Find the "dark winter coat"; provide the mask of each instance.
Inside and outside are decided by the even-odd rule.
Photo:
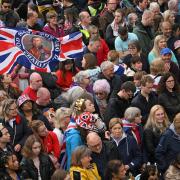
[[[153,32],[152,32],[150,27],[147,27],[143,26],[143,25],[140,21],[135,27],[133,30],[133,34],[134,32],[137,36],[139,40],[140,45],[142,49],[142,52],[146,54],[144,55],[147,55],[149,53],[153,46],[152,39],[153,41]]]
[[[141,167],[142,161],[142,156],[141,151],[134,138],[128,135],[126,135],[121,139],[117,146],[116,142],[115,143],[114,139],[112,140],[113,142],[117,147],[118,149],[120,159],[121,158],[124,165],[128,165],[130,167],[130,171],[135,175],[138,173],[138,169]]]
[[[6,170],[2,169],[0,169],[0,180],[13,180],[13,179]],[[21,172],[17,172],[16,171],[18,180],[24,180],[20,173]]]
[[[120,158],[119,155],[116,145],[112,142],[108,141],[104,141],[102,145],[102,149],[100,153],[98,153],[92,152],[91,156],[93,161],[94,162],[96,163],[99,174],[102,178],[103,180],[104,176],[105,168],[106,168],[108,161],[116,159],[119,159]]]
[[[49,156],[45,154],[40,154],[39,158],[40,160],[40,171],[41,179],[44,180],[50,180],[52,175],[54,172],[54,166]],[[22,176],[23,176],[25,180],[26,179],[38,180],[38,170],[35,166],[33,162],[33,160],[29,159],[23,158],[21,162]]]
[[[168,116],[171,121],[173,121],[174,116],[179,112],[180,112],[180,93],[172,92],[172,93],[166,90],[166,91],[160,94],[158,98],[159,104],[163,106],[165,109]]]
[[[109,49],[113,49],[115,48],[114,45],[115,47],[114,43],[115,45],[115,40],[116,36],[113,35],[113,30],[111,26],[111,24],[109,24],[106,29],[106,31],[105,38],[107,43],[109,47]]]
[[[18,115],[16,119],[13,123],[13,128],[10,126],[8,121],[6,121],[3,119],[0,120],[0,123],[4,124],[3,125],[8,131],[10,135],[11,139],[11,141],[13,145],[14,146],[18,144],[22,145],[21,146],[21,148],[24,144],[27,138],[31,133],[31,132],[28,126],[27,127],[27,123],[26,121],[22,116]]]
[[[154,164],[156,162],[155,159],[155,150],[158,145],[159,141],[161,137],[161,133],[160,130],[156,129],[158,130],[153,130],[153,128],[148,128],[144,130],[143,139],[143,143],[146,153],[147,157],[147,161]]]
[[[153,92],[152,91],[149,95],[149,100],[147,101],[145,97],[141,94],[141,93],[140,91],[137,95],[137,96],[134,97],[131,103],[132,108],[133,107],[137,107],[141,110],[142,120],[142,122],[143,126],[146,122],[151,108],[158,103],[157,95]]]
[[[157,147],[155,152],[155,156],[157,161],[158,168],[161,173],[164,173],[172,162],[176,157],[179,152],[180,154],[180,135],[177,134],[174,129],[174,125],[172,123],[170,127],[171,128],[168,128],[164,134],[163,134]]]
[[[109,122],[111,118],[122,118],[124,117],[124,113],[127,108],[129,107],[130,103],[128,100],[123,99],[116,94],[115,97],[110,98],[110,99],[107,106],[105,114],[105,122],[108,128],[109,124]]]

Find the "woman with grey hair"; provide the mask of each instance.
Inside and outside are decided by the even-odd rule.
[[[98,113],[103,119],[104,115],[107,105],[108,101],[108,96],[110,92],[110,86],[106,79],[102,79],[95,81],[95,82],[93,86],[94,98],[95,108]]]
[[[74,78],[74,84],[73,82],[72,86],[79,86],[83,89],[88,91],[88,92],[92,93],[92,88],[90,86],[90,80],[89,73],[86,71],[81,71],[77,73]]]
[[[141,118],[142,118],[140,109],[136,107],[130,107],[128,108],[127,108],[124,114],[124,119],[122,121],[123,125],[123,129],[125,133],[130,135],[134,137],[138,145],[141,146],[142,142],[143,130],[141,124]]]
[[[92,94],[91,94],[84,89],[79,86],[74,86],[72,87],[66,92],[58,96],[54,101],[56,103],[61,107],[71,107],[71,106],[73,103],[74,102],[79,98],[87,98],[92,100],[93,102],[93,99]]]

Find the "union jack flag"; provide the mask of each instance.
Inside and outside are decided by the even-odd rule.
[[[59,62],[66,58],[81,58],[83,55],[83,50],[84,46],[82,42],[82,35],[79,31],[74,33],[58,39],[50,35],[43,32],[31,31],[32,30],[23,29],[17,30],[19,29],[0,28],[0,74],[10,73],[17,64],[19,64],[29,69],[33,69],[38,71],[49,72],[54,71],[54,69]],[[33,41],[34,37],[40,38],[42,42],[38,50],[34,53],[35,48],[33,48]]]

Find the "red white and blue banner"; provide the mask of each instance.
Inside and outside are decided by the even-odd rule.
[[[19,64],[29,69],[33,69],[39,71],[48,72],[52,72],[57,64],[64,58],[81,58],[83,54],[83,50],[82,35],[80,32],[76,32],[59,39],[58,39],[53,36],[43,32],[31,31],[24,29],[17,30],[17,29],[0,28],[0,74],[8,73],[11,72],[16,65]]]

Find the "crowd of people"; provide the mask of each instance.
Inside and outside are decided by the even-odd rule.
[[[84,45],[83,57],[76,59],[69,58],[61,59],[54,72],[48,73],[27,69],[18,63],[10,74],[0,74],[0,180],[23,180],[27,179],[38,180],[122,180],[130,179],[141,180],[180,180],[180,66],[180,1],[176,0],[100,0],[22,0],[1,0],[0,13],[0,27],[9,28],[25,28],[45,32],[57,38],[76,32],[81,32]],[[42,40],[36,35],[32,40],[34,46],[28,51],[33,57],[42,61],[50,57],[50,52],[42,47]]]

